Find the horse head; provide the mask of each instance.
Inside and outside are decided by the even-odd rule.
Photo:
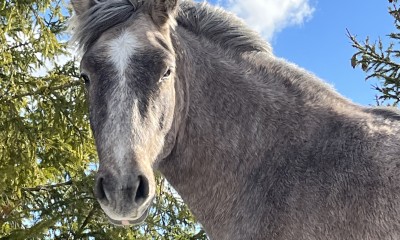
[[[176,110],[176,96],[175,84],[177,76],[175,69],[175,53],[170,35],[175,23],[174,16],[177,6],[177,0],[157,0],[145,1],[122,0],[110,1],[88,0],[72,0],[76,21],[74,37],[82,51],[82,58],[80,66],[82,77],[85,81],[88,94],[91,127],[93,131],[99,158],[99,165],[94,192],[103,210],[114,224],[137,224],[145,219],[155,194],[155,182],[153,167],[159,161],[167,156],[174,144],[174,118]]]

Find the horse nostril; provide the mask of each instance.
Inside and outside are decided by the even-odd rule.
[[[135,198],[135,202],[139,205],[141,205],[147,198],[149,194],[149,183],[146,177],[145,177],[141,175],[138,178],[139,184],[136,193]]]
[[[141,206],[147,199],[149,195],[149,181],[145,176],[141,175],[133,175],[127,175],[119,179],[109,175],[102,175],[97,178],[94,190],[94,194],[100,203],[104,205],[116,204],[120,204],[120,202],[127,202],[134,203],[138,206]]]
[[[104,179],[105,178],[101,177],[99,178],[98,178],[94,193],[95,193],[95,197],[99,200],[107,200],[107,199],[104,188]]]

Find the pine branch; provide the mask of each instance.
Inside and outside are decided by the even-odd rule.
[[[200,239],[204,238],[205,232],[202,228],[199,232],[190,238],[192,240]]]
[[[63,183],[61,183],[50,185],[43,185],[35,187],[29,188],[22,188],[23,191],[40,191],[45,190],[47,191],[56,188],[64,186],[69,186],[73,184],[73,182],[74,181],[70,180]]]
[[[7,51],[11,51],[12,50],[20,47],[24,47],[32,43],[30,42],[23,42],[25,43],[20,43],[9,47],[8,49],[7,47]]]
[[[75,81],[61,85],[53,87],[46,86],[41,88],[37,90],[32,92],[28,92],[14,95],[7,98],[3,98],[3,96],[0,96],[0,103],[2,102],[11,101],[17,99],[18,99],[29,96],[41,95],[47,92],[51,92],[55,91],[72,87],[77,86],[81,84],[79,81]]]
[[[76,234],[75,234],[77,239],[78,239],[83,236],[81,236],[81,235],[84,230],[84,228],[88,225],[96,210],[96,208],[94,205],[91,210],[80,227],[79,228]]]

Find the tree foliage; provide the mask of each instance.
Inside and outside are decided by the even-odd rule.
[[[205,233],[198,226],[187,208],[168,185],[161,177],[157,178],[158,184],[156,201],[146,224],[141,226],[121,228],[110,225],[93,196],[92,189],[97,158],[89,125],[84,85],[80,80],[76,61],[73,59],[61,65],[57,64],[57,58],[66,58],[71,51],[66,44],[69,35],[64,34],[66,23],[70,15],[64,1],[36,0],[0,0],[0,183],[0,238],[5,239],[163,239],[206,239]],[[50,65],[54,66],[45,74],[38,74],[37,69]]]
[[[379,80],[379,84],[373,86],[378,93],[376,97],[378,105],[385,103],[395,106],[399,105],[400,99],[400,65],[399,61],[400,55],[400,51],[397,47],[396,43],[398,43],[400,39],[400,10],[397,0],[389,0],[390,5],[388,11],[393,18],[396,31],[388,35],[389,39],[394,42],[391,42],[388,47],[385,47],[381,39],[376,42],[371,43],[368,37],[363,43],[358,41],[356,37],[348,33],[349,38],[352,42],[352,46],[358,51],[351,57],[351,64],[354,68],[358,66],[367,74],[366,80],[373,78]]]

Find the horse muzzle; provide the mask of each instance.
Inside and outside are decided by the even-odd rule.
[[[98,173],[94,190],[94,194],[112,224],[117,225],[134,225],[142,223],[146,218],[149,212],[149,207],[152,202],[154,194],[150,189],[150,184],[148,178],[143,175],[145,174],[134,174],[134,173],[119,175],[117,176],[103,171]]]

